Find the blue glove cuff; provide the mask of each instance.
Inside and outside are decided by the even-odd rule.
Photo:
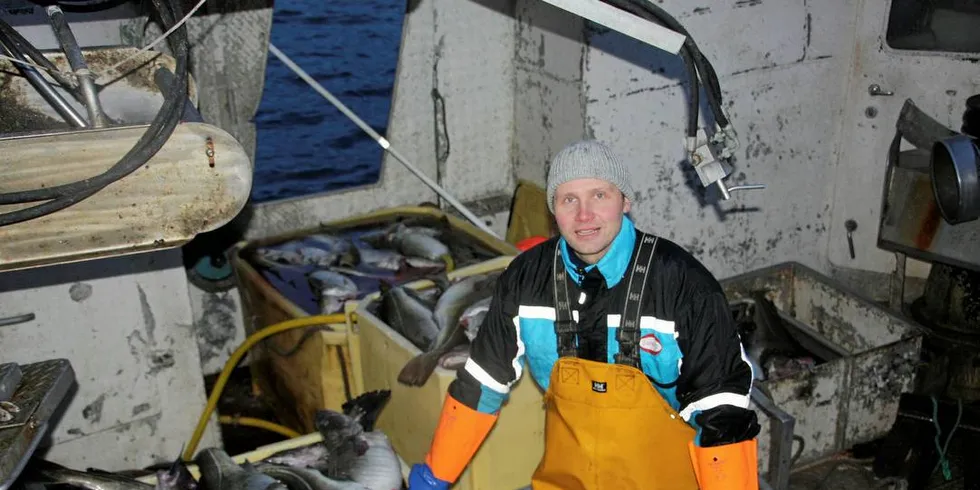
[[[430,468],[425,464],[414,464],[409,476],[409,490],[448,490],[449,486],[448,482],[436,478],[432,473]]]

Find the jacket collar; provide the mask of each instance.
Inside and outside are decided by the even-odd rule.
[[[628,217],[624,215],[619,233],[614,239],[608,251],[596,264],[590,265],[585,264],[582,260],[570,252],[566,241],[563,237],[559,239],[559,245],[563,262],[567,271],[576,283],[581,285],[582,277],[580,270],[587,272],[596,267],[603,276],[608,288],[613,288],[625,276],[635,246],[636,232],[633,222]]]

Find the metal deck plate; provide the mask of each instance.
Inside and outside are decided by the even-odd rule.
[[[8,489],[20,473],[37,447],[47,428],[49,419],[66,397],[75,380],[74,372],[68,360],[56,359],[20,366],[23,376],[17,389],[9,400],[16,408],[13,419],[6,422],[0,422],[0,474],[4,479],[0,481],[0,490]]]

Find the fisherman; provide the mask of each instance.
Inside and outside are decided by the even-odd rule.
[[[553,157],[547,179],[547,201],[561,234],[518,255],[499,279],[491,307],[471,348],[471,356],[450,386],[426,461],[413,465],[409,479],[409,490],[445,489],[458,478],[493,426],[513,384],[520,379],[525,359],[535,381],[546,391],[545,451],[531,481],[534,490],[612,489],[741,490],[758,488],[756,437],[760,429],[755,412],[748,408],[753,373],[744,355],[727,299],[718,282],[700,262],[674,242],[638,230],[628,215],[635,197],[626,167],[605,144],[590,140],[571,144]]]

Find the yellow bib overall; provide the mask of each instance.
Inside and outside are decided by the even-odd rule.
[[[565,271],[557,249],[555,265],[556,319],[560,358],[551,371],[549,387],[545,395],[546,408],[545,445],[544,455],[532,478],[532,489],[537,490],[660,490],[696,490],[698,486],[688,446],[696,433],[654,388],[639,366],[637,344],[642,293],[657,239],[645,234],[638,234],[642,242],[632,265],[622,325],[617,333],[620,349],[614,365],[575,358],[575,327],[571,320]]]

